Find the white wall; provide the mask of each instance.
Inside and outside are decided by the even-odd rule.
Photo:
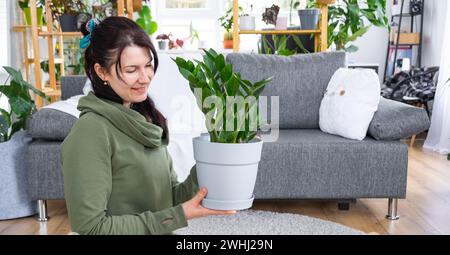
[[[446,4],[450,4],[448,0],[425,0],[425,9],[424,18],[423,37],[422,66],[430,66],[439,65],[443,38]],[[376,27],[372,27],[364,36],[359,38],[355,43],[359,48],[359,51],[349,55],[349,60],[357,62],[379,63],[380,65],[379,73],[381,78],[383,74],[387,48],[388,30]],[[387,7],[388,17],[390,17],[390,7],[392,4],[392,0],[387,0]],[[418,18],[416,22],[420,22]]]
[[[353,43],[360,49],[356,52],[348,54],[348,59],[350,62],[363,63],[374,63],[379,64],[379,73],[380,80],[382,80],[385,66],[387,48],[388,46],[388,38],[389,34],[388,29],[372,26],[368,31],[368,32],[358,39]],[[390,7],[392,3],[392,0],[387,0],[387,12],[389,18],[390,16]]]

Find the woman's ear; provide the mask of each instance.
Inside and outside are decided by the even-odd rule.
[[[97,75],[104,81],[106,81],[107,78],[105,70],[101,66],[99,63],[97,63],[94,65],[94,69]]]

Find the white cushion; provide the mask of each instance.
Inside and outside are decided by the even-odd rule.
[[[378,76],[372,69],[352,69],[340,68],[335,72],[330,81],[321,103],[319,114],[319,127],[324,132],[337,135],[351,139],[359,140],[363,140],[366,136],[369,125],[374,115],[377,110],[380,99],[380,85]]]
[[[83,94],[85,95],[89,95],[87,94],[91,91],[93,91],[92,84],[89,78],[87,78],[85,84],[83,88]]]

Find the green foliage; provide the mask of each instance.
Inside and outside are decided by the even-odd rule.
[[[29,7],[29,0],[25,0],[21,1],[18,1],[19,6],[23,11],[24,9]],[[39,7],[44,7],[45,5],[45,0],[37,0],[36,2],[36,6]]]
[[[157,23],[156,22],[152,20],[152,17],[150,8],[146,5],[144,5],[140,11],[138,13],[139,17],[137,18],[136,23],[149,35],[151,35],[157,31],[158,27]]]
[[[389,28],[388,21],[386,14],[386,0],[367,0],[362,3],[357,0],[348,0],[329,6],[328,33],[328,46],[331,46],[334,42],[337,50],[344,50],[352,53],[358,49],[356,46],[349,44],[367,32],[371,25]],[[364,18],[368,20],[369,24],[364,23]]]
[[[231,31],[233,27],[233,8],[231,7],[226,11],[225,15],[222,16],[217,20],[221,23],[220,24],[225,30],[227,32]],[[240,5],[238,8],[239,17],[241,15],[243,15],[243,9]]]
[[[189,83],[190,88],[196,97],[197,103],[199,107],[206,117],[206,123],[210,136],[210,142],[227,143],[246,143],[252,140],[256,135],[256,131],[260,126],[261,122],[258,110],[258,99],[266,84],[271,81],[271,78],[264,79],[254,83],[247,80],[242,79],[240,74],[233,71],[231,64],[227,64],[223,55],[216,52],[212,49],[204,50],[203,62],[197,60],[194,62],[178,57],[174,60],[177,65],[180,72]],[[244,104],[237,104],[230,107],[226,107],[230,99],[243,99]],[[227,125],[227,121],[231,124],[232,128]],[[209,104],[212,99],[214,102]]]
[[[81,12],[90,12],[88,7],[84,4],[83,0],[69,0],[71,1],[63,0],[51,0],[49,4],[50,4],[50,10],[51,8],[53,18],[59,17],[64,14],[72,15],[76,15]]]
[[[274,54],[284,56],[288,56],[300,53],[309,53],[309,51],[305,48],[303,44],[297,36],[287,35],[272,35],[272,38],[273,44],[268,41],[265,36],[262,36],[262,43],[261,48],[258,49],[259,54],[265,53],[266,54]],[[298,49],[302,50],[301,51],[293,50],[287,48],[287,42],[289,38],[293,39]]]
[[[43,60],[45,61],[41,61],[40,64],[41,69],[46,73],[49,73],[49,61],[47,60]],[[55,70],[56,80],[60,80],[61,75],[60,68],[60,64],[58,63],[59,64],[55,64]]]
[[[37,109],[34,100],[30,97],[29,90],[33,91],[36,95],[40,96],[46,100],[48,100],[44,93],[38,90],[23,79],[21,73],[11,67],[4,66],[5,71],[9,74],[8,80],[11,78],[9,85],[0,85],[0,96],[5,95],[8,99],[10,107],[10,111],[0,108],[0,142],[8,141],[12,136],[15,133],[25,127],[28,117]]]

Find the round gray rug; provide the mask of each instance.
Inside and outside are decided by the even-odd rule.
[[[306,216],[288,213],[278,213],[267,211],[249,210],[239,211],[234,215],[228,216],[211,216],[189,220],[188,227],[176,230],[174,234],[181,235],[363,235],[366,233],[336,223]]]

